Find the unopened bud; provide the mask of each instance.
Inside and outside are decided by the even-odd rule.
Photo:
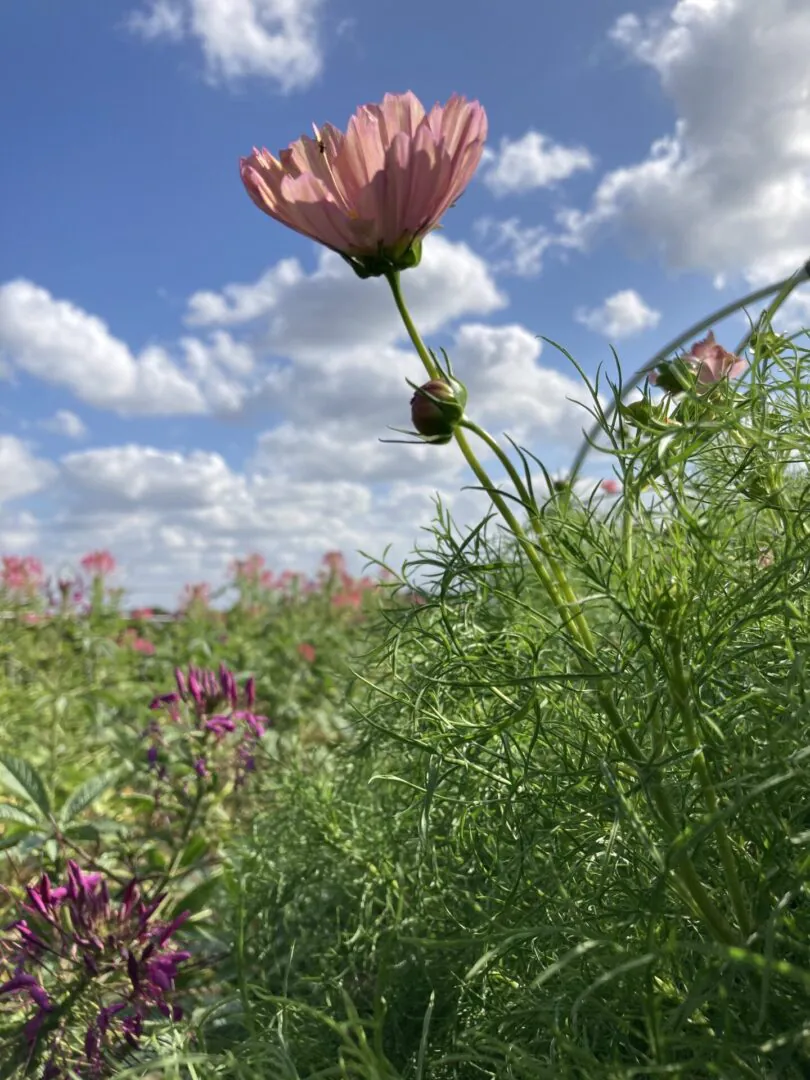
[[[463,416],[467,396],[465,387],[455,380],[434,379],[426,383],[418,389],[411,400],[411,417],[414,428],[420,435],[430,438],[432,442],[443,444],[449,442],[456,426]]]
[[[694,368],[689,365],[683,358],[678,357],[659,366],[656,371],[649,373],[649,382],[667,393],[680,394],[694,386],[696,381]]]
[[[655,404],[648,399],[644,399],[626,404],[620,404],[619,409],[621,415],[624,420],[635,427],[641,429],[650,429],[658,431],[674,423],[667,415],[666,405],[662,404]]]
[[[665,637],[678,637],[685,610],[689,603],[689,598],[684,586],[674,575],[659,594],[654,611],[654,621]]]

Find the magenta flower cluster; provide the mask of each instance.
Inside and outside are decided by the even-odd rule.
[[[38,884],[26,888],[27,899],[20,904],[20,916],[6,929],[0,969],[6,977],[0,986],[0,1000],[26,1001],[32,1011],[22,1030],[28,1058],[42,1063],[43,1077],[54,1080],[71,1075],[94,1077],[103,1076],[105,1055],[139,1047],[146,1019],[158,1014],[175,1021],[182,1017],[182,1010],[173,1000],[178,967],[192,955],[171,945],[172,937],[189,916],[186,912],[168,923],[157,917],[164,895],[145,901],[135,880],[131,881],[115,903],[101,874],[83,872],[75,862],[68,861],[66,885],[55,886],[44,873]],[[71,1006],[80,1008],[86,1024],[83,1040],[76,1041],[67,1025]],[[46,978],[57,978],[62,997],[56,1000],[45,986]]]
[[[203,736],[199,751],[193,759],[194,772],[203,780],[211,776],[211,752],[230,735],[236,735],[236,743],[231,761],[237,786],[243,783],[247,774],[255,770],[255,745],[264,734],[269,723],[268,717],[255,713],[256,696],[255,680],[250,676],[241,692],[232,672],[221,664],[218,672],[192,667],[185,673],[179,668],[175,669],[176,691],[155,697],[150,704],[151,710],[165,710],[175,724],[181,723],[184,713],[192,715],[195,734]],[[166,779],[166,765],[161,760],[161,753],[166,743],[161,725],[153,720],[145,733],[150,739],[148,754],[149,764],[157,769],[160,779]]]

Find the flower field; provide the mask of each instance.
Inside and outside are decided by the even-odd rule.
[[[418,272],[422,240],[465,189],[482,154],[487,118],[480,104],[457,97],[427,113],[409,93],[357,111],[345,134],[326,126],[274,156],[258,149],[240,165],[247,193],[266,215],[339,252],[360,278],[383,277],[428,380],[412,387],[410,440],[458,448],[491,511],[474,529],[461,529],[439,500],[428,541],[398,567],[370,558],[368,576],[353,578],[340,551],[326,552],[316,574],[276,573],[257,552],[234,562],[226,589],[190,582],[171,611],[131,607],[115,584],[115,553],[93,550],[61,577],[24,552],[5,555],[0,574],[0,855],[0,1079],[132,1077],[405,1080],[698,1077],[799,1079],[810,1075],[810,803],[810,590],[810,364],[805,335],[778,332],[779,309],[810,268],[774,285],[769,305],[734,350],[716,340],[710,316],[622,384],[619,369],[582,384],[595,428],[570,473],[553,478],[528,449],[499,442],[474,420],[463,373],[426,344],[408,309],[402,273]],[[599,450],[612,475],[599,481],[582,478],[584,457]]]

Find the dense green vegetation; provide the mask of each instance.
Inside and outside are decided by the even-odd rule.
[[[517,508],[534,530],[531,550],[489,522],[464,536],[439,505],[430,545],[400,569],[355,583],[332,552],[315,583],[269,577],[256,559],[235,568],[238,601],[219,611],[199,589],[174,618],[124,614],[96,565],[85,611],[66,585],[48,610],[34,568],[6,567],[5,618],[0,625],[0,768],[5,925],[20,917],[22,902],[40,944],[24,945],[20,928],[5,930],[0,1075],[442,1080],[446,1078],[805,1077],[810,1074],[807,1020],[810,985],[808,882],[810,731],[806,668],[810,625],[807,449],[810,415],[807,355],[792,341],[761,334],[751,352],[752,376],[743,384],[692,385],[619,411],[602,435],[621,489],[615,498],[598,485],[547,485],[528,455],[522,456],[537,502]],[[551,569],[556,595],[537,576],[537,558]]]

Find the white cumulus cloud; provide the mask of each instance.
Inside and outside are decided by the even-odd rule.
[[[810,8],[805,0],[678,0],[667,13],[646,17],[627,13],[614,24],[611,38],[636,61],[652,67],[677,114],[674,129],[655,141],[645,159],[604,174],[586,211],[569,211],[560,217],[570,240],[584,246],[606,225],[619,230],[637,251],[657,254],[673,269],[745,278],[755,285],[793,271],[809,257],[810,223]]]
[[[37,426],[53,434],[73,439],[82,439],[87,433],[87,429],[82,419],[68,409],[58,409],[53,416],[40,421]]]
[[[131,413],[201,413],[206,411],[205,401],[196,386],[175,365],[161,348],[147,348],[136,358],[123,342],[113,336],[104,322],[68,301],[56,299],[45,289],[23,279],[17,279],[0,286],[0,355],[7,362],[46,382],[66,387],[82,400],[93,406]]]
[[[12,370],[16,368],[46,383],[66,388],[84,403],[124,415],[198,415],[238,411],[245,397],[253,362],[250,347],[222,331],[213,332],[207,341],[189,337],[181,339],[182,364],[161,346],[150,346],[135,355],[125,343],[113,335],[105,322],[70,301],[55,298],[45,289],[21,278],[0,285],[0,361]],[[61,433],[70,435],[76,428],[76,419],[62,416],[49,422],[51,431],[59,423]]]
[[[228,81],[253,76],[273,80],[286,92],[307,87],[321,73],[323,63],[318,18],[322,0],[150,0],[146,7],[131,12],[127,25],[133,33],[149,41],[163,38],[174,42],[189,38],[197,42],[203,53],[207,75],[212,82]]]
[[[52,463],[35,456],[29,446],[18,438],[8,435],[0,435],[0,504],[38,491],[47,486],[56,475],[56,470]]]
[[[635,289],[620,290],[606,299],[601,305],[590,309],[582,307],[575,309],[575,319],[587,328],[608,338],[616,340],[629,337],[657,326],[660,320],[661,313],[649,307]]]
[[[543,259],[547,250],[557,242],[555,236],[545,226],[525,226],[517,217],[501,220],[485,217],[478,220],[475,225],[476,231],[481,240],[489,243],[490,249],[494,252],[504,252],[494,263],[494,269],[499,272],[512,274],[521,277],[530,277],[539,274],[543,268]]]
[[[151,6],[146,9],[133,11],[127,21],[128,26],[131,31],[147,40],[163,38],[176,41],[181,39],[185,30],[184,21],[184,12],[181,6],[168,0],[152,0]]]
[[[502,138],[497,151],[487,148],[484,154],[482,176],[484,184],[498,197],[520,194],[554,185],[566,179],[578,171],[589,170],[594,167],[594,159],[588,150],[581,146],[564,146],[556,143],[547,136],[530,129],[526,134],[517,139]]]
[[[360,280],[337,255],[320,248],[316,272],[307,276],[296,260],[283,260],[252,283],[227,285],[218,292],[196,292],[189,300],[186,321],[192,326],[239,325],[263,318],[267,321],[267,345],[282,355],[295,358],[326,349],[333,353],[342,348],[385,346],[403,338],[405,333],[387,285],[382,279]],[[402,274],[402,287],[412,315],[423,333],[430,333],[452,320],[471,314],[488,314],[505,306],[508,300],[498,289],[484,260],[462,242],[452,242],[439,234],[426,238],[419,270]]]

